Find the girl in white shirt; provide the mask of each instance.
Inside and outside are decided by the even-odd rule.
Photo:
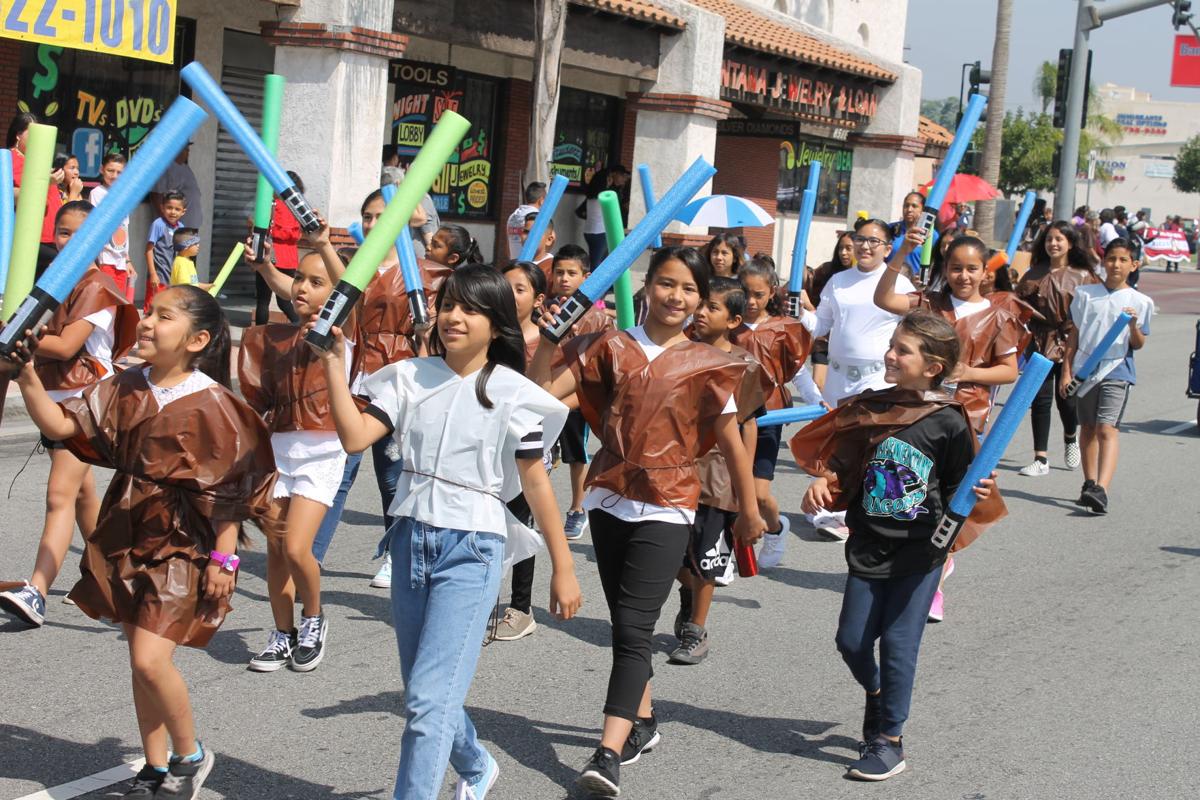
[[[549,610],[566,620],[580,607],[581,597],[556,500],[542,465],[544,445],[555,441],[568,413],[566,407],[524,377],[525,348],[509,283],[490,266],[468,264],[457,269],[439,289],[437,322],[431,334],[431,357],[410,359],[380,368],[361,387],[371,403],[360,412],[348,388],[341,330],[334,327],[335,346],[322,355],[334,422],[344,448],[359,453],[384,436],[395,436],[405,463],[390,513],[398,519],[391,531],[393,617],[405,687],[405,722],[394,799],[435,800],[448,762],[460,776],[455,796],[483,799],[499,774],[496,760],[481,746],[463,705],[474,674],[486,625],[498,592],[506,549],[523,550],[536,535],[513,517],[504,504],[523,492],[553,560]]]

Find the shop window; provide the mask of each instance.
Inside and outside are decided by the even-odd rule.
[[[581,186],[587,183],[595,172],[616,163],[620,145],[621,101],[615,97],[564,87],[560,97],[551,167],[552,174],[564,174],[574,186]]]
[[[809,165],[814,160],[822,162],[822,169],[819,182],[815,215],[847,218],[854,151],[817,141],[803,140],[784,140],[779,144],[780,164],[777,197],[777,211],[797,213],[800,207],[801,197],[808,181]]]
[[[18,87],[18,110],[36,113],[38,120],[58,128],[58,150],[76,155],[80,163],[81,176],[86,182],[98,177],[103,156],[110,152],[120,152],[128,156],[135,151],[180,92],[179,68],[193,58],[195,21],[179,17],[177,21],[174,64],[164,64],[78,49],[70,49],[44,44],[22,43]]]

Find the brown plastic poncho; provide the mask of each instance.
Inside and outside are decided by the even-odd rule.
[[[1037,352],[1054,362],[1061,362],[1066,344],[1075,328],[1069,312],[1076,287],[1101,282],[1092,272],[1071,267],[1047,271],[1043,268],[1032,268],[1023,275],[1016,289],[1016,294],[1039,314],[1029,321],[1029,326]]]
[[[744,325],[732,332],[730,338],[733,343],[747,350],[770,376],[775,385],[766,400],[766,406],[770,411],[791,406],[791,397],[787,385],[806,362],[813,345],[811,334],[797,319],[775,316],[767,319],[753,329]]]
[[[47,324],[46,335],[59,336],[68,325],[107,308],[112,308],[114,315],[114,341],[111,360],[115,362],[126,354],[136,341],[136,328],[140,318],[136,309],[117,289],[111,277],[97,269],[89,269],[68,296],[66,301],[55,310]],[[89,386],[109,376],[106,369],[97,358],[83,348],[74,356],[65,360],[51,359],[34,355],[34,367],[45,388],[49,390],[72,390]]]
[[[915,293],[919,306],[940,315],[953,326],[961,345],[959,363],[972,368],[985,368],[997,365],[1006,354],[1017,354],[1027,346],[1030,336],[1022,321],[1003,305],[992,304],[988,309],[957,319],[950,296],[943,291],[931,294]],[[991,407],[992,387],[982,384],[959,382],[953,398],[964,407],[974,433],[978,435],[983,433]]]
[[[248,328],[243,336],[238,363],[239,387],[247,403],[262,416],[271,432],[301,431],[336,431],[330,408],[327,381],[322,363],[317,355],[304,341],[304,328],[285,323],[274,323]]]
[[[735,512],[739,509],[728,467],[723,455],[718,448],[714,447],[697,461],[697,469],[701,486],[700,504],[726,511]],[[762,407],[766,397],[774,389],[774,382],[746,350],[734,344],[729,354],[748,363],[748,369],[740,384],[736,398],[738,423],[745,423]]]
[[[749,364],[707,345],[691,342],[677,343],[650,362],[640,346],[627,332],[609,331],[576,337],[564,347],[567,362],[577,380],[577,394],[583,416],[603,444],[593,460],[587,476],[588,485],[607,489],[627,498],[659,506],[695,510],[701,493],[695,461],[715,445],[714,423],[722,413],[731,395],[738,391]]]
[[[360,300],[360,310],[352,373],[369,375],[386,365],[416,356],[414,341],[415,334],[406,286],[401,269],[397,266],[377,274],[369,283]],[[431,261],[419,259],[419,263],[427,299],[432,300],[453,269]]]
[[[116,470],[101,506],[97,528],[87,542],[81,565],[82,576],[69,595],[89,617],[132,624],[184,645],[203,648],[230,610],[229,600],[207,601],[202,598],[202,580],[215,537],[215,521],[241,522],[267,510],[276,474],[268,433],[257,415],[230,391],[216,384],[172,402],[160,409],[140,368],[88,387],[82,396],[60,404],[80,427],[80,433],[64,443],[82,461]]]
[[[877,444],[946,406],[963,407],[943,391],[922,393],[896,388],[880,391],[868,391],[845,401],[833,411],[803,427],[789,442],[798,466],[813,476],[826,478],[833,499],[830,510],[845,510],[862,487],[867,462]],[[962,550],[981,535],[986,528],[1008,514],[997,487],[987,501],[978,502],[953,546],[952,551]],[[972,436],[973,447],[978,452],[978,440]]]
[[[590,306],[584,314],[567,332],[562,339],[560,348],[556,350],[551,362],[551,370],[554,375],[558,375],[567,365],[565,350],[566,343],[580,336],[598,334],[611,330],[616,330],[616,325],[604,310],[596,306]],[[531,363],[531,356],[526,363]]]

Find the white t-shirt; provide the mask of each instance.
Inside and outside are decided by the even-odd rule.
[[[105,308],[83,318],[94,326],[84,345],[85,351],[100,361],[105,370],[102,379],[113,375],[112,360],[112,352],[115,341],[115,315],[112,308]],[[56,402],[61,402],[69,398],[81,396],[86,386],[77,389],[47,390],[47,394]]]
[[[881,361],[889,346],[891,337],[900,317],[878,307],[874,301],[875,289],[887,265],[881,265],[869,273],[856,268],[847,269],[832,276],[822,290],[820,303],[816,311],[817,324],[813,334],[816,338],[829,335],[829,354],[831,361],[859,364]],[[896,281],[895,291],[903,294],[913,292],[915,288],[906,276],[899,274]]]
[[[521,237],[524,231],[524,223],[527,215],[539,210],[538,206],[527,204],[521,204],[509,217],[506,224],[506,230],[508,242],[509,258],[514,259],[518,258],[522,245]]]
[[[97,259],[98,263],[116,267],[124,269],[128,260],[129,226],[129,217],[125,217],[106,243]],[[109,192],[109,188],[103,185],[98,185],[91,190],[89,197],[93,206],[98,206]]]
[[[659,506],[630,499],[604,488],[593,488],[588,491],[582,504],[583,510],[601,510],[627,522],[664,521],[662,522],[693,524],[695,517],[695,510]],[[648,362],[652,362],[666,350],[648,338],[642,326],[635,326],[624,331],[630,335],[641,348]],[[738,413],[735,397],[731,394],[722,413],[727,414]]]
[[[1144,334],[1150,334],[1150,320],[1154,312],[1154,303],[1149,297],[1130,287],[1111,292],[1102,283],[1077,286],[1070,308],[1071,317],[1078,331],[1078,347],[1072,362],[1072,371],[1077,371],[1096,349],[1105,335],[1125,308],[1130,307],[1135,310],[1140,331]],[[1130,333],[1126,325],[1112,345],[1105,353],[1097,369],[1076,393],[1076,397],[1082,396],[1124,362],[1129,353]]]
[[[1119,237],[1119,234],[1114,224],[1110,222],[1101,224],[1099,232],[1099,238],[1101,246],[1106,248],[1110,242]]]
[[[602,211],[597,198],[590,198],[586,200],[586,218],[583,222],[583,233],[588,234],[602,234],[606,233],[603,220]]]

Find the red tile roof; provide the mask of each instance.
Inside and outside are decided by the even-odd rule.
[[[918,122],[918,136],[925,144],[937,147],[949,147],[953,140],[954,134],[944,127],[921,115]]]
[[[684,30],[687,26],[685,20],[645,0],[569,0],[573,4],[579,6],[598,10],[664,27],[680,30]]]

